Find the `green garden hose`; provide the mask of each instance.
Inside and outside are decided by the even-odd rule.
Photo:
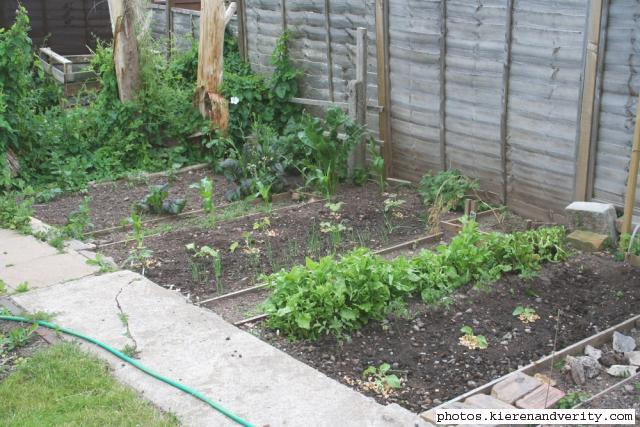
[[[60,327],[54,324],[45,321],[37,320],[31,320],[23,317],[0,315],[0,320],[28,323],[36,323],[40,326],[64,333],[81,339],[96,345],[154,378],[187,393],[204,402],[225,416],[234,421],[238,424],[247,427],[254,427],[253,425],[227,410],[215,402],[211,400],[199,392],[179,383],[160,375],[119,351],[98,340],[75,331]]]

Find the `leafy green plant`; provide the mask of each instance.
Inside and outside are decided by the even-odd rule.
[[[0,334],[0,355],[4,352],[9,352],[26,345],[32,337],[38,326],[35,323],[28,327],[20,327],[11,329],[6,335]]]
[[[512,314],[519,319],[522,323],[526,324],[533,323],[541,318],[536,312],[536,310],[530,307],[525,307],[519,306],[514,309]]]
[[[216,285],[216,289],[218,293],[222,293],[224,289],[221,282],[222,270],[221,256],[219,252],[206,245],[199,248],[198,249],[194,243],[189,243],[185,247],[188,251],[193,254],[193,257],[197,259],[202,259],[211,264],[214,274]],[[192,262],[193,265],[198,265],[196,264]],[[193,273],[193,266],[192,270]]]
[[[464,346],[472,350],[477,349],[484,349],[488,348],[488,343],[486,339],[483,335],[475,335],[473,329],[466,325],[459,330],[464,334],[459,339],[459,343]]]
[[[568,393],[558,401],[555,405],[557,409],[571,409],[589,398],[589,394],[585,393],[587,392],[578,391]]]
[[[0,195],[0,228],[4,228],[17,231],[24,234],[32,233],[30,223],[32,212],[32,204],[30,200],[26,199],[22,200],[15,194],[8,194],[4,195]]]
[[[186,200],[181,198],[173,200],[168,200],[168,184],[152,186],[149,193],[145,196],[143,200],[134,206],[135,210],[140,213],[148,213],[161,214],[163,213],[175,215],[179,214],[184,208],[186,204]]]
[[[398,389],[402,387],[401,380],[394,374],[389,373],[391,366],[387,363],[382,363],[379,367],[371,366],[368,367],[364,370],[362,375],[364,379],[368,380],[374,384],[375,390],[379,393],[385,393],[392,389]]]
[[[423,199],[423,203],[428,207],[428,214],[427,225],[434,230],[437,226],[442,214],[454,210],[460,210],[464,208],[464,198],[471,192],[479,188],[478,182],[464,176],[458,170],[452,169],[451,170],[443,171],[433,175],[427,173],[420,182],[418,190]]]
[[[378,185],[379,190],[381,194],[385,192],[386,188],[385,171],[385,167],[384,158],[381,156],[375,140],[371,139],[368,145],[369,161],[369,167],[371,176],[375,180]]]
[[[268,230],[271,226],[271,223],[269,218],[267,217],[263,217],[263,218],[255,222],[254,223],[252,227],[254,231],[264,231]]]
[[[72,238],[81,240],[86,232],[93,228],[90,217],[90,206],[91,198],[86,195],[76,211],[72,212],[68,217],[66,225],[60,231],[64,238]]]
[[[23,282],[19,283],[15,290],[16,293],[24,293],[29,291],[28,282],[24,281],[26,282]]]
[[[348,171],[348,159],[352,150],[361,140],[365,130],[356,123],[339,108],[330,108],[327,112],[325,119],[307,117],[303,123],[303,129],[298,133],[298,137],[306,149],[306,159],[303,170],[307,185],[318,188],[328,197],[334,194],[338,183],[346,178]],[[344,138],[338,135],[345,134]]]
[[[94,259],[87,259],[86,262],[87,265],[95,266],[99,268],[99,273],[108,273],[113,272],[118,270],[111,262],[106,259],[104,255],[100,253],[96,253]]]
[[[344,202],[334,202],[336,203],[327,202],[324,206],[330,210],[331,214],[334,218],[339,218],[340,216],[339,212],[341,211],[344,205]]]
[[[215,212],[215,207],[213,197],[213,181],[207,177],[203,177],[199,183],[194,183],[190,185],[190,187],[198,190],[202,200],[201,204],[204,211],[208,213]]]
[[[402,199],[397,199],[395,195],[391,195],[383,201],[384,207],[383,209],[385,225],[387,226],[389,233],[393,233],[395,226],[393,221],[393,217],[402,217],[402,213],[398,211],[401,206],[407,202]]]
[[[148,263],[148,261],[152,255],[152,251],[147,248],[144,243],[145,235],[143,227],[143,216],[134,211],[129,218],[125,219],[125,223],[131,226],[132,230],[132,236],[135,243],[134,247],[129,251],[129,255],[123,264],[124,265],[128,264],[132,267],[141,267],[143,276]]]
[[[320,225],[320,232],[322,233],[329,234],[330,238],[330,242],[333,253],[337,252],[342,242],[342,233],[346,231],[347,227],[341,223],[321,222]]]

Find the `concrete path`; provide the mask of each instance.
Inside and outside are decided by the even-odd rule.
[[[383,406],[228,323],[212,312],[187,303],[180,294],[163,288],[135,273],[122,271],[101,276],[89,275],[78,264],[79,255],[70,250],[66,257],[48,252],[43,243],[0,234],[0,254],[15,261],[15,267],[28,263],[31,268],[18,270],[21,274],[7,273],[12,267],[6,268],[0,263],[0,279],[15,281],[32,281],[39,288],[11,297],[28,312],[43,311],[55,314],[54,323],[85,333],[119,349],[136,341],[141,363],[161,374],[196,389],[236,414],[257,426],[426,426],[425,420],[397,405]],[[140,392],[160,408],[175,413],[185,426],[222,426],[235,424],[202,402],[148,376],[94,346],[82,344],[88,349],[108,361],[113,368],[115,376]],[[54,277],[64,281],[76,276],[84,278],[52,285],[53,280],[44,279],[54,267],[50,257],[58,257],[55,271],[61,272]],[[18,248],[24,244],[33,249],[29,253],[38,255],[21,257]],[[127,337],[121,314],[127,315],[131,338]]]

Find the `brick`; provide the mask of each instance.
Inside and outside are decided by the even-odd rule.
[[[519,373],[510,376],[492,387],[491,396],[507,403],[512,404],[517,400],[539,387],[543,384],[536,379],[528,375]]]
[[[472,396],[466,399],[464,403],[475,406],[480,409],[515,409],[514,406],[497,399],[486,394],[481,393]]]
[[[546,384],[539,387],[516,402],[516,407],[524,409],[541,409],[552,408],[566,394],[561,390]]]
[[[602,251],[609,240],[609,236],[603,234],[599,234],[588,231],[576,230],[567,236],[567,242],[577,249],[586,252]]]

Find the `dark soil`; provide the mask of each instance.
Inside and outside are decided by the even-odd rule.
[[[33,333],[27,343],[23,346],[10,351],[4,351],[0,345],[0,381],[1,381],[12,373],[15,368],[16,364],[22,360],[31,356],[36,352],[48,346],[48,344],[40,335]],[[19,323],[7,321],[0,321],[0,336],[6,335],[12,330],[18,328],[29,328],[29,325],[24,325]]]
[[[395,402],[415,412],[419,412],[455,397],[551,353],[559,310],[560,316],[557,348],[561,349],[637,314],[640,301],[640,270],[615,262],[611,256],[604,254],[579,254],[563,263],[545,265],[537,278],[527,281],[513,275],[506,276],[489,288],[481,289],[468,288],[453,296],[448,307],[427,307],[417,300],[409,305],[410,319],[394,318],[382,324],[371,324],[343,342],[328,338],[315,342],[290,342],[257,324],[247,327],[270,343],[337,380],[355,387],[384,403]],[[357,383],[364,369],[371,365],[377,366],[384,362],[390,363],[395,373],[402,377],[405,386],[387,398],[379,396]],[[485,336],[489,344],[487,350],[469,350],[459,344],[460,328],[464,325],[472,326],[476,334]],[[517,305],[535,308],[541,319],[527,326],[511,314]]]
[[[260,215],[217,224],[211,228],[195,227],[168,232],[160,237],[146,239],[145,244],[153,253],[153,258],[146,272],[147,277],[164,286],[179,288],[183,294],[189,294],[194,301],[216,295],[217,291],[211,259],[197,259],[186,251],[185,245],[193,243],[199,248],[205,245],[220,251],[222,268],[220,292],[225,293],[248,287],[255,283],[260,274],[269,273],[304,262],[305,257],[317,258],[328,254],[334,249],[339,253],[357,246],[380,248],[409,240],[425,234],[422,217],[423,207],[418,195],[411,189],[398,189],[396,197],[405,201],[392,217],[393,231],[389,232],[383,211],[384,201],[388,196],[379,194],[376,186],[372,184],[364,187],[345,186],[335,198],[334,202],[341,201],[345,204],[336,216],[322,201],[298,205],[267,215]],[[332,245],[330,235],[321,231],[321,222],[342,223],[347,229],[341,232],[340,244]],[[111,256],[119,263],[128,258],[131,243],[101,248],[106,255]],[[258,223],[267,216],[271,225],[254,231],[254,224]],[[250,232],[252,242],[249,246],[242,234]],[[194,264],[201,275],[199,279],[194,276]],[[238,245],[232,253],[231,246]]]
[[[183,212],[201,209],[201,200],[197,189],[190,189],[190,185],[199,181],[207,175],[214,183],[214,202],[218,205],[226,202],[224,195],[227,190],[233,187],[234,183],[228,183],[224,177],[214,175],[209,168],[190,171],[176,174],[174,180],[168,180],[167,176],[162,176],[139,180],[129,180],[125,179],[109,183],[101,183],[90,185],[86,191],[63,196],[48,203],[34,205],[34,213],[37,218],[48,224],[61,226],[66,224],[69,215],[76,211],[86,195],[91,198],[90,207],[90,216],[94,231],[120,225],[121,220],[130,216],[134,204],[141,201],[150,191],[150,186],[170,183],[169,199],[185,198],[187,202]],[[157,217],[157,215],[146,214],[145,219]]]

